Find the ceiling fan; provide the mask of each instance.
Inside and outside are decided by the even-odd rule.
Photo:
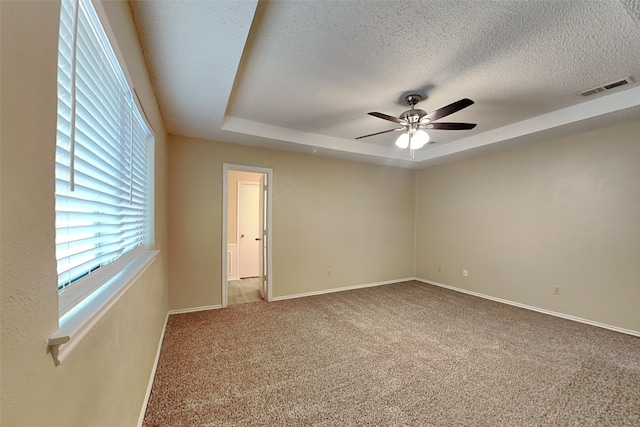
[[[383,113],[375,112],[368,112],[369,115],[396,123],[402,125],[400,127],[358,137],[354,139],[360,139],[396,131],[404,131],[396,141],[396,146],[403,149],[410,148],[413,158],[413,150],[421,148],[429,142],[431,138],[424,129],[447,130],[471,130],[477,125],[473,123],[443,122],[433,123],[437,120],[461,110],[475,103],[467,97],[432,112],[428,113],[423,110],[414,108],[414,106],[422,100],[422,96],[415,94],[411,94],[405,97],[405,102],[412,108],[404,112],[398,117],[391,116]]]

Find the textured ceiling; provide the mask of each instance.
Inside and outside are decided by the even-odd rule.
[[[576,93],[629,76],[640,81],[640,7],[637,0],[459,1],[240,1],[233,1],[131,1],[132,8],[167,128],[173,134],[410,167],[423,167],[445,159],[487,151],[488,146],[500,147],[573,133],[626,120],[640,119],[640,86],[636,83],[587,98]],[[478,123],[472,131],[429,131],[436,143],[421,149],[412,160],[408,151],[394,148],[395,132],[356,141],[353,137],[394,128],[394,124],[365,114],[373,110],[397,116],[407,108],[402,99],[411,92],[427,98],[417,106],[429,112],[465,97],[475,100],[475,104],[442,120]]]

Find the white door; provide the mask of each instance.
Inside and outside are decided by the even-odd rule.
[[[267,241],[268,237],[266,227],[268,222],[266,217],[267,211],[265,208],[266,193],[267,189],[265,185],[265,175],[262,175],[259,184],[259,229],[261,233],[260,239],[259,270],[260,293],[262,298],[266,300],[267,296]]]
[[[257,277],[260,275],[260,264],[262,243],[261,236],[262,234],[260,224],[260,198],[261,188],[259,183],[239,182],[238,187],[238,247],[239,258],[238,260],[239,274],[240,278]]]

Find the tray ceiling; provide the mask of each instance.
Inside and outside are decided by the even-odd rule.
[[[635,82],[585,98],[577,93],[627,77],[640,81],[640,8],[637,0],[461,1],[440,0],[426,1],[164,1],[131,1],[132,9],[167,129],[170,134],[414,168],[497,149],[575,133],[640,118],[640,86]],[[377,111],[396,116],[408,109],[403,100],[408,93],[418,93],[425,98],[417,107],[430,112],[465,97],[473,99],[475,104],[442,120],[479,124],[470,131],[428,131],[435,143],[417,151],[415,159],[394,146],[395,132],[355,141],[358,136],[393,128],[395,124],[370,116],[366,112]]]

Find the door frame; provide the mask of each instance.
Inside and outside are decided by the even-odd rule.
[[[222,192],[222,249],[221,253],[222,289],[222,308],[227,307],[228,303],[227,294],[227,240],[228,208],[228,172],[232,170],[265,174],[267,190],[264,208],[267,214],[267,221],[266,225],[267,233],[267,246],[266,250],[267,260],[266,270],[267,290],[267,302],[272,301],[272,279],[273,275],[272,260],[272,242],[273,238],[272,227],[272,206],[273,184],[273,169],[228,163],[223,163]]]

